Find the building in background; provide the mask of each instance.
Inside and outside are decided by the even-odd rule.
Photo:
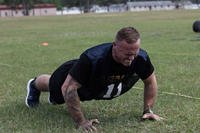
[[[16,9],[12,9],[6,5],[0,5],[0,17],[4,17],[15,16],[17,17],[24,16],[23,7],[22,5],[19,5],[14,8]]]
[[[8,6],[4,5],[0,5],[0,17],[4,17],[11,16],[10,8]]]
[[[191,2],[186,0],[173,2],[169,0],[161,1],[134,1],[128,0],[128,2],[121,4],[110,4],[106,6],[101,6],[93,4],[94,5],[89,6],[88,12],[97,13],[119,12],[132,11],[130,12],[139,11],[156,11],[165,10],[184,9],[200,9],[200,4],[195,4]],[[33,5],[32,10],[27,7],[26,7],[21,4],[22,5],[18,5],[14,8],[11,8],[5,5],[0,5],[0,17],[7,17],[12,16],[17,17],[29,15],[27,16],[39,16],[58,15],[76,14],[80,14],[84,13],[83,6],[75,7],[65,7],[59,8],[63,10],[58,10],[56,9],[56,5],[52,4],[39,4]]]
[[[159,10],[172,10],[176,8],[175,4],[173,2],[169,1],[144,1],[142,2],[127,2],[128,10],[133,11],[144,11]]]
[[[56,6],[53,4],[36,4],[38,5],[34,5],[34,7],[30,10],[29,11],[29,16],[43,16],[56,15]],[[15,9],[13,9],[9,7],[6,5],[0,5],[0,17],[18,17],[25,16],[25,10],[23,6],[24,5],[17,5]]]
[[[32,10],[30,10],[30,16],[43,16],[56,15],[56,10],[57,12],[56,7],[54,4],[37,4],[35,5],[34,6]]]

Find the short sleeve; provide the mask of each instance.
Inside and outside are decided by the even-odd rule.
[[[86,84],[88,82],[90,73],[91,73],[91,63],[87,56],[84,54],[82,54],[77,62],[74,64],[69,73],[74,79],[82,85]]]
[[[154,71],[154,68],[152,64],[148,55],[147,54],[145,58],[143,57],[138,57],[136,65],[136,72],[142,80],[144,80],[148,78]]]

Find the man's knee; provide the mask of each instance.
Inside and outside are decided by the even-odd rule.
[[[49,83],[50,75],[44,74],[39,76],[38,76],[35,81],[36,88],[38,88],[38,89],[46,91],[49,90]]]

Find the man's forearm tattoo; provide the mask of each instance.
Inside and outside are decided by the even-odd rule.
[[[69,89],[65,92],[65,96],[64,97],[69,111],[74,121],[78,124],[79,124],[84,121],[85,121],[84,115],[83,114],[81,110],[79,97],[76,89],[72,89],[68,88]]]

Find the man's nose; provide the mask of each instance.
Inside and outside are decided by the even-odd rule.
[[[134,60],[134,56],[129,56],[128,59],[130,60]]]

